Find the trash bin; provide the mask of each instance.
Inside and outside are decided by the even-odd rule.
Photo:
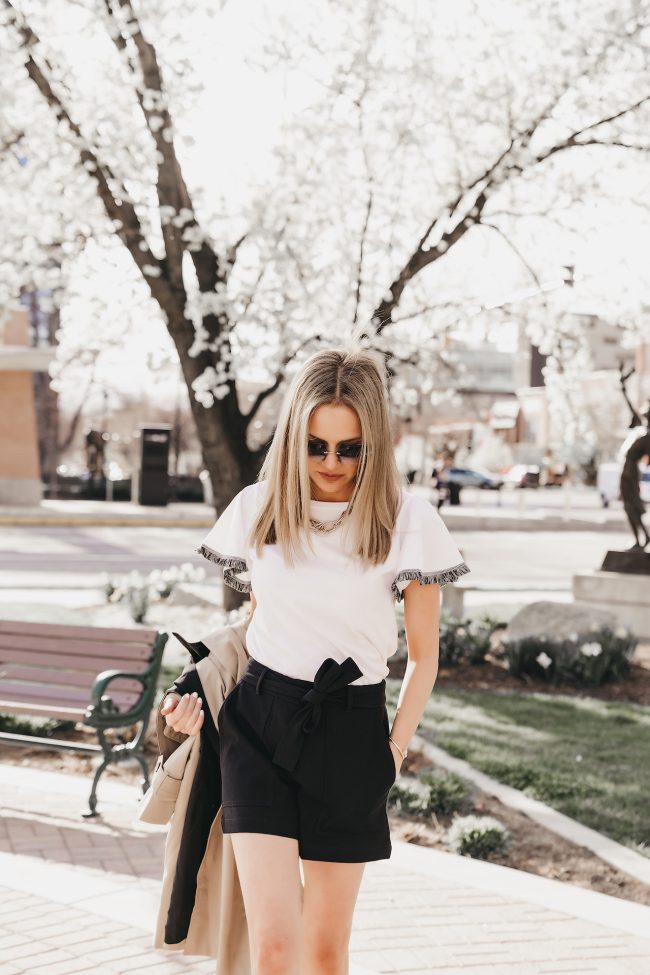
[[[168,469],[171,435],[171,426],[167,424],[150,424],[140,426],[141,456],[138,500],[141,505],[164,506],[168,504],[170,493],[170,481]]]

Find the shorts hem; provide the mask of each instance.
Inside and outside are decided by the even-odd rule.
[[[360,852],[352,850],[338,851],[334,851],[330,848],[326,850],[322,849],[306,847],[302,844],[299,848],[299,855],[301,859],[308,860],[349,863],[364,862],[369,862],[384,859],[390,859],[392,852],[392,846],[377,848]]]
[[[298,840],[299,838],[296,831],[285,825],[276,824],[270,824],[253,818],[243,817],[230,817],[224,825],[222,816],[222,833],[251,832],[282,836]]]

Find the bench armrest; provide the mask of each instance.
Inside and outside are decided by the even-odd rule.
[[[91,700],[84,717],[85,722],[96,728],[111,728],[131,725],[138,721],[147,721],[152,707],[167,634],[159,634],[152,652],[147,669],[139,673],[135,673],[114,669],[104,671],[97,675],[91,691]],[[106,691],[110,684],[118,678],[134,680],[142,684],[142,691],[137,701],[126,711],[120,711]]]

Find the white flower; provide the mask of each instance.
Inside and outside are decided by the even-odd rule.
[[[576,642],[578,639],[578,634],[577,632],[573,632],[569,634],[568,639],[572,641],[572,642]]]
[[[625,626],[619,626],[615,632],[615,636],[621,639],[626,639],[629,635],[629,628]]]
[[[536,660],[545,670],[552,664],[552,658],[543,651],[537,655]]]
[[[599,656],[602,652],[602,647],[598,642],[592,642],[583,644],[580,648],[580,652],[587,657],[595,657]]]
[[[467,630],[463,627],[458,627],[457,630],[457,635],[462,636],[466,635]]]
[[[581,754],[577,754],[575,757],[576,762],[581,762],[582,760],[582,756]]]

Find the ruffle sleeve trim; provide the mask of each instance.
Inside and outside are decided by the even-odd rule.
[[[453,582],[470,571],[469,567],[464,560],[456,565],[447,569],[426,573],[417,569],[401,570],[397,575],[391,585],[391,589],[397,601],[401,602],[403,598],[403,591],[399,589],[397,583],[401,581],[410,580],[418,580],[421,585],[436,583],[442,586]]]
[[[252,588],[252,582],[238,578],[234,573],[247,571],[248,567],[246,562],[243,558],[227,556],[215,551],[204,544],[195,550],[199,554],[211,561],[224,567],[223,576],[224,582],[240,592],[246,593],[250,593]]]

